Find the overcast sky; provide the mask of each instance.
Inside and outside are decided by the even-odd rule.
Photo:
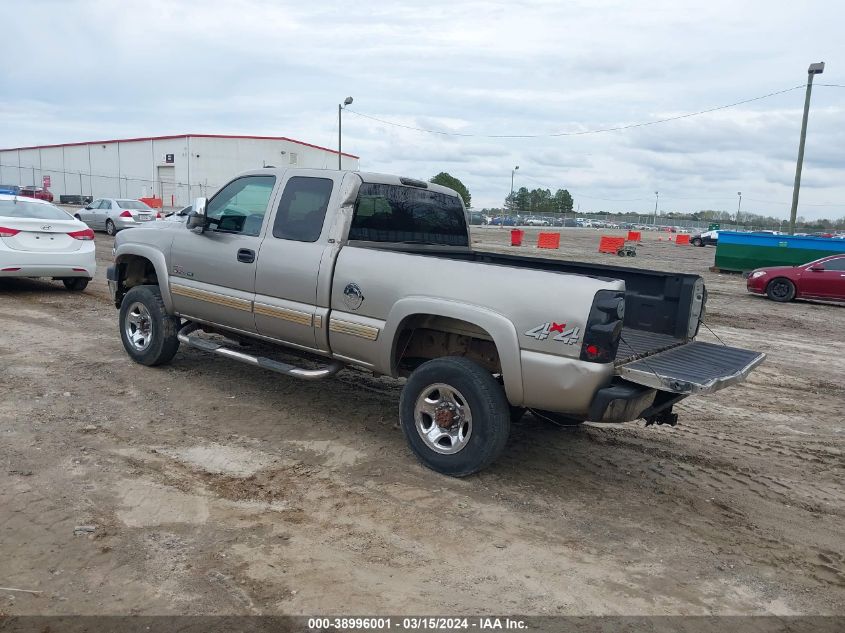
[[[427,178],[446,170],[469,186],[475,208],[500,206],[510,189],[511,167],[519,164],[515,186],[569,188],[581,210],[654,210],[654,191],[659,189],[661,210],[737,209],[737,191],[743,191],[743,210],[788,216],[805,90],[800,89],[738,107],[669,123],[600,134],[528,139],[494,139],[484,135],[575,132],[660,119],[751,98],[805,83],[808,63],[823,60],[829,65],[817,83],[845,84],[845,3],[804,1],[610,2],[436,0],[283,2],[270,0],[135,1],[3,0],[7,12],[0,49],[4,63],[0,65],[0,147],[187,132],[282,135],[336,148],[337,103],[350,94],[354,111],[405,125],[478,136],[464,137],[425,134],[345,114],[344,149],[361,157],[361,169]],[[818,86],[813,93],[799,213],[808,218],[845,216],[845,88]]]

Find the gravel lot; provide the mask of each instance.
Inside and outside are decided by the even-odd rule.
[[[400,382],[346,370],[328,383],[304,383],[184,348],[168,367],[152,369],[133,364],[122,350],[104,279],[112,239],[96,236],[101,269],[85,294],[70,294],[57,282],[0,279],[0,586],[43,592],[35,594],[0,590],[0,614],[372,614],[376,613],[665,614],[845,614],[845,459],[845,308],[817,303],[778,304],[746,294],[742,277],[709,273],[715,249],[674,246],[648,233],[636,259],[597,254],[599,231],[564,228],[561,249],[548,255],[704,274],[710,295],[707,323],[724,342],[765,351],[770,357],[743,385],[681,403],[679,427],[644,427],[643,422],[564,429],[529,416],[514,429],[505,457],[487,471],[463,480],[444,478],[416,464],[396,424]],[[484,226],[473,231],[476,246],[536,253],[534,246],[510,249],[507,230]]]

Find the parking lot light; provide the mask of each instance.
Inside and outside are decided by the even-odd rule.
[[[338,170],[342,169],[341,135],[342,117],[342,111],[344,107],[353,103],[353,98],[349,95],[343,102],[342,104],[338,104]]]

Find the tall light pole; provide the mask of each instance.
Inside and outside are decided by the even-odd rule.
[[[511,211],[515,210],[514,209],[514,179],[515,173],[519,168],[518,164],[512,170],[511,191],[510,196],[511,206],[512,204]]]
[[[808,69],[808,77],[800,138],[798,155],[790,216],[789,234],[794,235],[797,212],[800,184],[804,153],[809,110],[813,79],[814,75],[824,73],[825,62],[811,63]]]
[[[658,207],[659,193],[658,191],[655,191],[655,195],[656,197],[655,201],[655,205],[653,221],[653,225],[656,226],[656,220]]]
[[[738,198],[738,207],[736,217],[736,223],[739,224],[740,220],[740,214],[741,206],[742,194],[741,192],[737,192]]]
[[[338,170],[342,169],[341,135],[342,119],[342,112],[343,108],[353,102],[353,98],[349,95],[342,104],[338,104]]]

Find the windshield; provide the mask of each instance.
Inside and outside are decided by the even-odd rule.
[[[458,246],[468,246],[468,234],[464,209],[458,197],[424,189],[395,185],[364,183],[360,188],[348,239],[383,242],[406,242]]]
[[[123,209],[132,209],[151,210],[151,207],[144,203],[138,200],[117,200],[119,207]]]
[[[31,202],[20,199],[15,200],[0,200],[0,216],[4,217],[34,219],[57,220],[67,220],[72,219],[72,216],[64,211],[50,204]]]

